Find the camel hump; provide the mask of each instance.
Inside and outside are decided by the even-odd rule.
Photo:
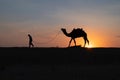
[[[75,34],[78,35],[86,35],[86,33],[82,28],[78,28],[74,30]]]
[[[83,31],[83,29],[81,28],[77,28],[76,31]]]
[[[76,33],[80,33],[83,32],[83,29],[81,28],[76,28],[78,29],[74,29],[75,34]]]

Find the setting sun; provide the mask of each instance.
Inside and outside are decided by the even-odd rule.
[[[92,48],[94,46],[91,44],[85,46],[88,48]]]

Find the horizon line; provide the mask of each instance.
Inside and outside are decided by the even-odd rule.
[[[88,47],[85,47],[77,46],[65,47],[54,47],[50,46],[52,47],[31,47],[32,48],[90,48]],[[17,46],[11,47],[13,46],[9,47],[5,46],[4,47],[0,47],[1,48],[29,48],[29,47],[23,46]],[[92,48],[90,49],[95,48],[120,48],[120,47],[89,47]]]

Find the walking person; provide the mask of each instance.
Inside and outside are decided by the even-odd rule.
[[[32,47],[34,47],[34,44],[32,42],[33,40],[31,35],[29,34],[28,33],[29,41],[29,48]]]

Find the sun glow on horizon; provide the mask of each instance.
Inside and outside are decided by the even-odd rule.
[[[91,48],[94,47],[91,43],[88,45],[86,45],[87,48]]]

